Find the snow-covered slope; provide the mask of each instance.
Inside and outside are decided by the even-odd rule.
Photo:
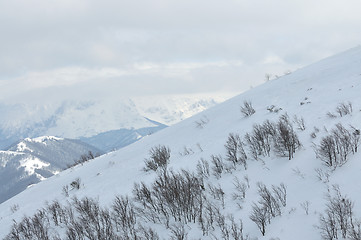
[[[95,155],[104,153],[101,150],[79,141],[70,139],[65,139],[49,136],[45,136],[32,139],[29,138],[22,140],[10,147],[5,151],[0,151],[0,203],[8,199],[22,191],[28,187],[56,174],[74,164],[75,161],[80,159],[81,155],[88,154],[89,151]]]
[[[29,101],[25,102],[21,99],[17,100],[9,100],[9,102],[0,102],[0,148],[4,148],[19,140],[27,137],[32,138],[40,136],[48,135],[74,139],[95,137],[96,135],[114,131],[119,131],[134,130],[145,128],[153,128],[152,132],[158,130],[159,123],[167,125],[173,124],[227,99],[229,95],[216,96],[208,95],[160,96],[138,97],[128,98],[116,95],[109,96],[109,99],[98,99],[93,95],[83,98],[77,99],[53,100],[39,97],[35,92],[33,95],[28,96]],[[148,119],[154,120],[160,123],[153,122]],[[119,135],[116,137],[120,138],[123,136]],[[135,130],[132,134],[136,134]]]
[[[65,206],[75,196],[80,199],[86,196],[96,199],[102,206],[110,207],[116,195],[123,195],[133,196],[134,183],[144,182],[149,187],[157,177],[156,172],[144,172],[144,159],[149,157],[149,150],[153,147],[162,145],[168,146],[171,152],[170,162],[168,168],[176,172],[181,169],[196,171],[198,162],[202,159],[210,164],[210,176],[203,178],[203,184],[198,187],[202,189],[202,210],[204,205],[210,206],[193,222],[187,222],[183,229],[187,233],[188,239],[225,239],[224,234],[229,231],[230,239],[242,239],[232,236],[231,215],[235,218],[237,230],[240,226],[239,219],[243,221],[243,235],[247,235],[252,239],[321,239],[319,217],[326,207],[326,194],[334,194],[333,185],[338,184],[344,200],[350,198],[354,203],[353,214],[354,224],[361,218],[361,183],[359,179],[361,168],[360,153],[349,154],[347,162],[335,169],[326,166],[315,154],[315,146],[340,123],[349,130],[351,124],[356,130],[361,128],[361,47],[357,47],[299,70],[291,74],[263,84],[225,102],[119,150],[100,157],[83,165],[67,170],[32,187],[0,205],[0,236],[4,237],[9,231],[13,221],[20,222],[24,215],[31,216],[40,208],[56,199]],[[246,133],[252,133],[254,124],[261,124],[265,121],[277,122],[287,113],[291,123],[295,115],[300,119],[304,118],[305,130],[298,129],[298,124],[293,122],[293,127],[302,145],[290,160],[272,150],[269,156],[258,156],[258,160],[253,160],[248,143],[244,146],[247,156],[247,168],[237,164],[235,169],[230,168],[217,177],[213,174],[215,166],[212,162],[212,155],[227,158],[225,145],[230,133],[237,133],[243,138]],[[270,189],[283,183],[287,190],[285,206],[281,206],[278,214],[265,222],[266,226],[265,237],[250,218],[257,204],[260,204],[260,182]],[[140,225],[151,228],[163,239],[171,238],[178,230],[182,230],[181,222],[186,220],[169,218],[169,229],[163,217],[159,213],[160,223],[152,223],[139,215],[135,226],[139,231]],[[251,101],[256,112],[247,118],[242,115],[239,109],[245,101]],[[336,108],[343,103],[348,106],[351,102],[352,112],[338,117]],[[64,194],[64,188],[78,179],[81,183],[79,189],[71,189],[68,194]],[[62,239],[66,239],[65,230],[51,223]],[[201,230],[201,218],[206,227],[206,232]],[[215,214],[211,222],[208,208]],[[141,209],[144,205],[131,201]],[[225,160],[227,167],[231,163]],[[331,118],[332,113],[337,116]]]

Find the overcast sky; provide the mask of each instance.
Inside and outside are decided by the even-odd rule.
[[[47,92],[50,88],[69,89],[75,87],[83,87],[89,91],[107,92],[111,89],[124,95],[165,94],[211,92],[241,92],[263,82],[266,73],[281,75],[288,70],[292,71],[323,58],[359,45],[361,41],[361,0],[194,0],[0,0],[0,98],[5,99],[15,94],[21,94],[25,91]]]

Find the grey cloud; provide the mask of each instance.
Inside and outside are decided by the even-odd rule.
[[[263,77],[266,72],[277,74],[287,69],[294,69],[359,44],[361,19],[359,12],[361,2],[354,0],[343,1],[329,0],[312,1],[308,0],[296,0],[292,1],[280,0],[270,1],[222,0],[153,0],[123,1],[109,0],[100,1],[92,0],[59,0],[53,1],[39,0],[29,1],[25,0],[9,1],[0,0],[0,80],[7,81],[6,87],[13,83],[19,86],[18,81],[33,72],[45,72],[74,67],[83,68],[90,72],[101,68],[128,69],[137,64],[150,63],[154,65],[223,62],[230,63],[218,67],[210,66],[200,67],[186,71],[175,68],[165,73],[173,72],[172,76],[163,73],[164,69],[156,68],[151,72],[140,71],[130,76],[115,77],[131,92],[188,92],[211,91],[222,88],[242,91],[263,81]],[[281,60],[277,64],[266,63],[265,59],[272,56]],[[230,62],[241,61],[243,65],[234,66]],[[66,81],[60,77],[57,81]],[[55,77],[49,73],[48,78]],[[74,72],[75,79],[78,73]]]

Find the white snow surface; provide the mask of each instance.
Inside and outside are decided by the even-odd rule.
[[[50,165],[50,163],[48,163],[44,162],[37,158],[33,156],[31,156],[31,157],[23,159],[20,161],[20,165],[19,168],[22,167],[24,167],[24,170],[28,173],[26,174],[30,175],[34,174],[36,169],[40,169],[46,167]],[[41,178],[44,179],[46,178]]]
[[[34,139],[26,138],[25,141],[30,141],[31,143],[31,141],[44,144],[45,146],[47,141],[61,141],[65,139],[63,138],[61,138],[53,136],[40,136],[42,137],[32,138]]]
[[[26,190],[0,205],[0,237],[4,237],[8,232],[14,220],[19,221],[25,215],[31,215],[45,203],[56,199],[64,203],[70,199],[62,195],[62,187],[80,177],[83,187],[76,191],[71,191],[69,195],[80,197],[87,196],[97,198],[103,206],[109,206],[116,195],[131,195],[134,183],[142,181],[149,184],[155,178],[156,174],[143,172],[144,159],[148,157],[150,148],[159,144],[169,146],[171,153],[170,167],[176,170],[182,169],[195,170],[197,162],[202,158],[210,161],[211,154],[220,154],[225,157],[225,145],[229,133],[238,133],[243,136],[252,129],[253,124],[262,123],[267,119],[276,121],[280,115],[286,113],[291,117],[295,115],[305,118],[306,130],[297,132],[303,146],[296,153],[292,160],[274,155],[262,158],[262,161],[249,160],[247,171],[240,167],[231,174],[225,174],[218,180],[213,176],[208,180],[215,185],[220,184],[225,192],[225,213],[233,213],[236,219],[243,219],[244,231],[254,239],[301,239],[321,239],[317,226],[319,215],[325,207],[325,194],[333,184],[338,184],[342,192],[355,202],[354,215],[361,219],[361,182],[359,178],[361,171],[360,153],[353,154],[346,164],[332,172],[328,184],[317,180],[316,168],[327,169],[316,156],[313,147],[313,143],[318,143],[326,132],[340,122],[345,126],[351,124],[360,130],[361,126],[361,47],[357,47],[304,68],[278,79],[267,82],[225,102],[132,144],[115,152],[109,153],[91,161],[60,173]],[[284,183],[287,188],[287,205],[282,211],[282,215],[272,219],[271,224],[267,226],[266,235],[262,236],[257,227],[249,218],[253,202],[258,202],[257,182],[262,182],[269,186]],[[242,179],[247,175],[250,183],[242,209],[238,208],[232,198],[234,177]],[[326,114],[335,110],[338,104],[349,101],[353,104],[353,114],[330,119]],[[250,100],[257,113],[246,118],[241,115],[240,107],[245,100]],[[190,224],[187,230],[189,239],[210,239],[203,236],[197,226]],[[160,226],[158,234],[163,238],[168,238],[169,232]],[[266,108],[272,105],[283,109],[278,113],[271,113]],[[195,123],[203,119],[209,119],[203,128],[197,128]],[[194,153],[184,156],[178,153],[183,152],[184,147],[191,148]],[[308,216],[300,204],[306,201],[310,203]],[[315,132],[314,126],[320,130],[315,138],[311,138],[311,133]],[[19,205],[19,211],[11,212],[11,206]],[[198,148],[198,143],[203,151]]]

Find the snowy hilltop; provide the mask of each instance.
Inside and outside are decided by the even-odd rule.
[[[86,156],[90,153],[95,156],[104,153],[100,150],[77,140],[59,138],[50,136],[45,136],[32,139],[28,138],[20,141],[10,147],[4,151],[0,151],[0,180],[1,184],[0,189],[0,203],[8,199],[22,191],[28,187],[56,174],[65,169],[75,164],[82,156]]]
[[[359,147],[360,141],[361,115],[361,47],[357,47],[261,85],[176,124],[143,138],[136,143],[73,167],[26,190],[0,205],[0,237],[7,239],[220,239],[303,239],[361,239],[361,183],[359,179],[361,168]]]

